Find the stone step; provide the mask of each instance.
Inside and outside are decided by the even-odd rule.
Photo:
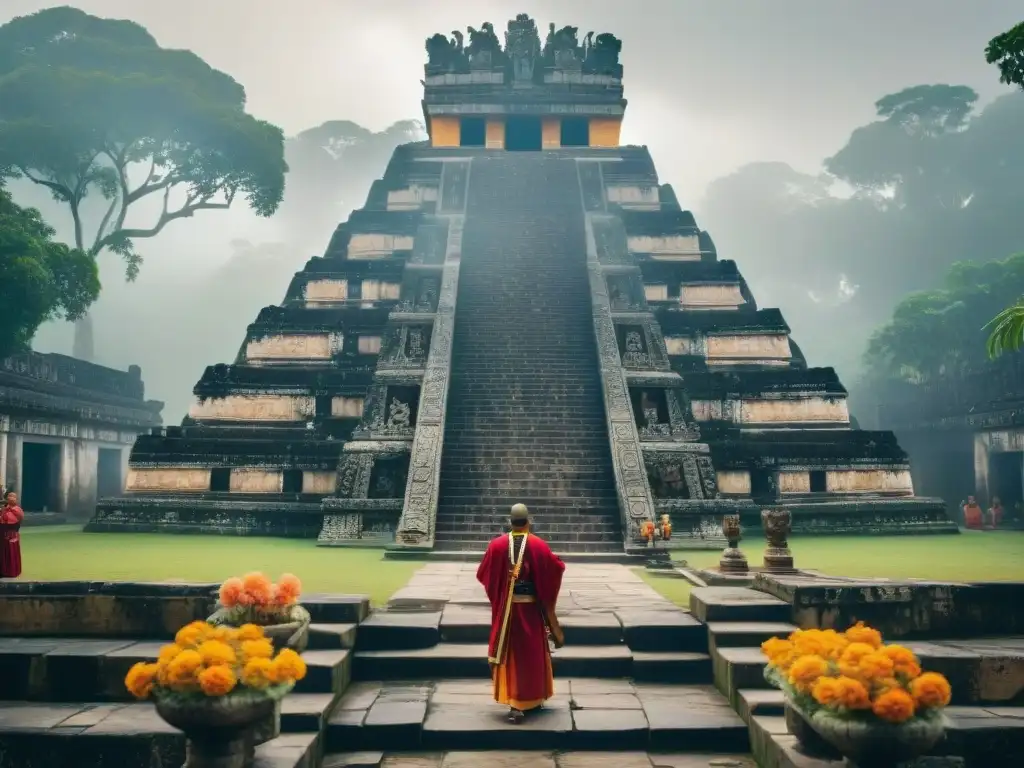
[[[696,587],[690,591],[690,612],[702,622],[773,622],[788,623],[791,619],[791,608],[788,603],[766,594],[749,588],[739,587]]]
[[[41,768],[108,768],[112,766],[158,768],[180,768],[185,761],[185,736],[158,717],[152,704],[147,702],[119,703],[49,703],[18,701],[4,704],[0,709],[0,758],[6,768],[37,766]],[[256,748],[256,759],[252,768],[317,768],[321,750],[319,731],[286,733]],[[294,726],[300,721],[282,716],[282,729],[287,721]],[[287,698],[282,706],[302,708],[303,704],[290,704]]]
[[[555,676],[618,677],[635,676],[638,669],[643,679],[668,679],[684,682],[711,682],[709,658],[706,654],[671,652],[637,652],[639,659],[634,659],[634,653],[626,645],[567,645],[551,655]],[[457,677],[488,677],[490,673],[485,644],[443,642],[428,648],[371,651],[356,651],[354,673],[357,680],[398,680]]]
[[[527,732],[529,748],[551,750],[574,749],[603,750],[644,749],[745,754],[749,752],[748,732],[744,723],[711,687],[699,685],[689,686],[587,678],[555,679],[555,696],[523,726],[511,726],[503,719],[507,710],[493,701],[490,680],[448,680],[435,682],[390,684],[377,682],[356,683],[337,705],[326,734],[327,750],[386,749],[400,743],[403,750],[502,749],[523,748],[523,732]]]
[[[24,700],[62,702],[94,701],[99,702],[126,702],[131,698],[124,685],[125,675],[136,662],[152,662],[169,640],[151,641],[62,638],[32,638],[0,637],[0,700]],[[350,678],[352,657],[349,648],[330,650],[308,650],[302,655],[307,665],[307,676],[296,685],[296,693],[325,694],[339,694],[345,689]]]
[[[951,706],[944,710],[949,722],[944,738],[929,755],[936,757],[953,756],[962,758],[965,768],[992,768],[1005,765],[1016,765],[1018,761],[1011,756],[1024,754],[1024,707],[1009,707],[991,708]],[[808,754],[789,731],[783,715],[754,713],[749,720],[750,737],[755,758],[761,766],[798,766],[802,768],[836,768],[842,761]]]
[[[710,622],[706,625],[709,637],[709,642],[712,647],[758,647],[767,640],[773,637],[785,638],[798,628],[794,625],[784,622]]]
[[[365,595],[350,595],[318,593],[302,594],[302,605],[311,613],[311,619],[314,624],[357,624],[367,617],[370,611],[370,597]]]
[[[358,625],[353,623],[321,624],[314,623],[310,625],[308,648],[312,650],[335,650],[354,647]]]
[[[749,724],[751,718],[755,716],[783,716],[785,698],[781,690],[773,688],[766,689],[739,689],[737,700],[737,711],[743,720]]]
[[[705,768],[709,766],[723,768],[757,768],[752,756],[718,753],[684,753],[668,755],[661,752],[631,751],[596,752],[586,748],[556,752],[529,749],[529,744],[519,744],[516,749],[502,750],[498,757],[493,750],[470,751],[458,750],[407,753],[381,750],[331,753],[325,756],[322,768],[474,768],[490,766],[497,768],[670,768]]]

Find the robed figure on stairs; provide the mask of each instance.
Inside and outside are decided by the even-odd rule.
[[[508,718],[513,723],[520,723],[528,711],[536,709],[554,694],[550,642],[558,649],[565,641],[555,613],[565,565],[551,550],[546,542],[531,532],[529,514],[525,504],[516,504],[511,511],[511,531],[491,541],[477,572],[491,605],[491,628],[488,652],[492,673],[494,697],[497,702],[510,707]]]

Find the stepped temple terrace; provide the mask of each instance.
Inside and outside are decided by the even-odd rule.
[[[529,506],[539,533],[567,555],[642,554],[645,526],[669,514],[675,542],[721,541],[723,513],[739,513],[744,524],[759,526],[762,507],[790,509],[795,533],[956,532],[939,499],[915,497],[906,454],[890,432],[859,430],[848,409],[846,391],[832,368],[809,368],[779,309],[760,307],[734,261],[719,259],[713,240],[659,177],[647,148],[620,144],[625,107],[619,40],[612,34],[578,36],[576,28],[551,29],[544,44],[534,21],[522,14],[509,23],[503,44],[490,24],[463,36],[429,38],[422,105],[430,140],[399,147],[362,207],[337,227],[323,255],[311,258],[286,289],[282,305],[265,307],[248,328],[236,360],[208,367],[194,389],[195,401],[181,425],[154,429],[133,445],[125,494],[101,500],[87,530],[199,532],[317,538],[324,546],[388,544],[390,556],[478,552],[502,529],[513,502]]]
[[[26,569],[18,579],[0,578],[0,768],[1017,768],[1024,753],[1024,584],[1019,554],[1024,531],[969,531],[960,536],[885,536],[958,532],[939,499],[915,497],[906,454],[890,432],[859,430],[833,368],[809,368],[778,309],[760,309],[734,262],[719,259],[710,236],[659,180],[647,148],[620,145],[624,107],[619,39],[551,26],[544,43],[533,19],[520,14],[500,41],[492,26],[428,38],[423,107],[430,140],[399,147],[365,202],[291,281],[279,306],[265,307],[249,327],[235,361],[206,368],[181,426],[155,427],[159,403],[144,403],[137,369],[109,380],[87,367],[47,383],[53,404],[71,397],[70,382],[95,394],[81,418],[151,430],[134,442],[125,492],[102,497],[86,530],[19,530],[0,518],[0,554],[21,534]],[[788,540],[789,532],[855,535]]]

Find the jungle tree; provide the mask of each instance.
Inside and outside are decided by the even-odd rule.
[[[191,52],[161,48],[146,30],[134,22],[98,18],[67,6],[13,19],[0,28],[0,172],[8,177],[22,177],[45,188],[68,209],[73,222],[75,247],[94,259],[106,250],[123,257],[128,281],[136,277],[141,261],[135,241],[157,236],[169,224],[202,211],[228,208],[240,195],[260,217],[274,213],[283,196],[285,171],[282,131],[246,113],[244,87]],[[85,315],[76,324],[74,354],[89,360],[93,355],[91,324]],[[92,220],[84,214],[83,201],[102,199],[102,214]],[[147,223],[127,222],[130,211],[154,211]]]

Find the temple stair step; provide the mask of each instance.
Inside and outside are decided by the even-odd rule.
[[[180,768],[185,759],[185,736],[158,716],[154,706],[147,702],[119,703],[59,703],[28,701],[13,701],[0,704],[0,753],[5,767],[36,766],[43,768],[133,768],[140,765],[149,768]],[[320,731],[287,732],[286,723],[291,727],[326,719],[329,711],[324,709],[317,713],[314,704],[293,694],[282,703],[293,712],[287,718],[282,712],[282,735],[256,747],[256,759],[253,768],[316,768],[322,748]]]
[[[403,750],[506,750],[510,749],[553,750],[583,749],[590,750],[680,750],[744,755],[749,752],[748,728],[718,693],[706,685],[683,685],[578,676],[567,679],[555,677],[556,696],[524,726],[512,726],[504,721],[502,709],[492,701],[492,683],[485,677],[440,680],[370,681],[355,683],[337,705],[326,730],[326,746],[329,751],[386,749],[401,744]],[[524,742],[524,728],[529,742]]]

